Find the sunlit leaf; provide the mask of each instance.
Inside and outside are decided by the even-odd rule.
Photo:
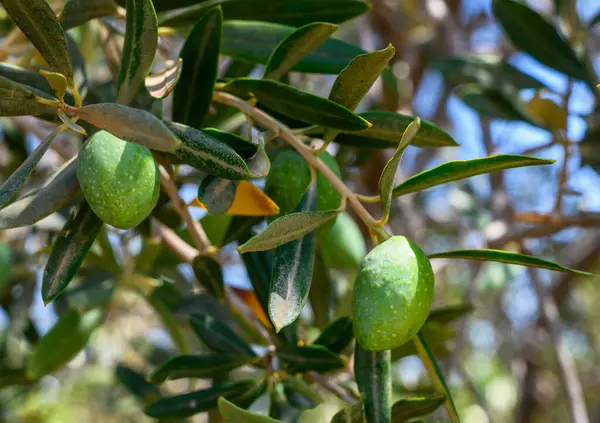
[[[68,84],[66,79],[63,75],[59,73],[46,71],[44,70],[40,70],[40,74],[45,78],[53,90],[55,96],[62,101],[67,90]]]
[[[163,99],[170,94],[178,83],[182,72],[182,61],[180,57],[176,60],[170,60],[166,61],[164,66],[159,70],[154,72],[145,78],[145,86],[152,97],[159,99]]]

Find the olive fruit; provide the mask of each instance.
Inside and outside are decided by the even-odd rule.
[[[95,214],[106,223],[120,229],[129,229],[136,226],[149,216],[157,203],[160,191],[160,182],[157,164],[150,150],[142,146],[124,141],[105,131],[99,131],[89,138],[80,151],[77,163],[77,174],[84,197]]]
[[[364,259],[355,282],[352,300],[352,315],[356,339],[363,348],[376,351],[392,349],[400,346],[416,335],[425,322],[431,308],[434,288],[434,274],[430,263],[424,252],[410,240],[402,236],[394,236],[374,248]]]
[[[319,241],[319,247],[321,256],[325,264],[329,267],[339,269],[347,269],[356,272],[360,266],[366,254],[366,247],[364,239],[359,227],[355,221],[348,213],[345,212],[337,216],[331,229],[322,235]]]

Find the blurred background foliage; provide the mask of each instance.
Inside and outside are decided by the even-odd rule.
[[[495,154],[529,154],[558,161],[554,166],[516,169],[444,185],[396,200],[390,223],[394,233],[407,235],[431,253],[454,248],[522,248],[578,269],[600,273],[600,140],[596,129],[600,118],[595,108],[599,96],[586,84],[539,62],[530,51],[520,51],[507,39],[493,16],[490,0],[371,0],[370,12],[343,25],[335,35],[371,51],[391,43],[397,48],[390,75],[378,82],[357,110],[377,109],[421,116],[448,130],[461,146],[455,149],[408,149],[401,168],[405,177],[449,160],[475,158]],[[434,305],[473,304],[473,311],[426,325],[425,332],[447,378],[463,423],[560,423],[569,421],[573,398],[568,378],[579,379],[591,422],[600,421],[600,292],[597,279],[538,271],[495,263],[476,264],[435,260],[436,286]],[[51,240],[61,228],[67,216],[58,214],[27,228],[0,232],[0,239],[11,247],[14,264],[11,275],[0,272],[0,363],[4,369],[21,368],[29,347],[55,323],[66,304],[81,310],[110,300],[109,314],[86,348],[64,368],[35,385],[0,388],[0,420],[10,422],[150,422],[139,406],[160,393],[130,390],[118,380],[132,380],[118,364],[146,375],[176,352],[157,307],[143,299],[155,287],[131,278],[137,267],[173,279],[190,300],[177,307],[207,307],[218,312],[219,304],[200,295],[189,265],[171,266],[167,256],[153,256],[152,246],[133,233],[107,229],[101,235],[113,248],[114,260],[125,269],[119,282],[93,268],[103,256],[92,250],[76,283],[79,287],[45,308],[41,302],[39,283]],[[600,3],[594,0],[548,0],[526,2],[560,29],[577,53],[586,55],[590,67],[600,73]],[[91,94],[101,99],[119,66],[111,58],[118,57],[121,46],[117,20],[96,19],[68,31],[86,61]],[[4,180],[51,129],[46,123],[33,117],[1,118],[0,178]],[[336,156],[345,180],[356,192],[376,194],[380,172],[393,151],[336,147]],[[394,396],[433,392],[420,360],[408,346],[394,363]],[[224,268],[224,280],[242,296],[250,298],[248,276],[233,245],[228,245],[217,256]],[[67,135],[55,142],[32,176],[32,181],[44,179],[77,151],[78,142]],[[42,60],[31,46],[13,51],[0,47],[0,59],[33,69]],[[327,422],[342,403],[330,394],[324,404],[300,414],[299,422]],[[291,74],[294,83],[326,96],[335,76]],[[164,32],[158,45],[163,57],[177,57],[183,34]],[[15,36],[13,23],[0,8],[0,33],[4,40]],[[188,382],[172,381],[164,386],[171,393],[186,392]],[[314,339],[323,322],[317,315],[315,327],[306,325],[305,340]],[[329,276],[340,288],[348,284],[348,275],[334,271]],[[184,335],[193,352],[206,348],[188,334]],[[218,123],[222,129],[235,128],[239,121],[231,119]],[[183,185],[181,193],[189,201],[195,196],[194,190]],[[64,1],[50,1],[56,13],[62,9]],[[522,28],[523,35],[535,38],[535,29]],[[173,214],[169,209],[162,210],[164,220]],[[222,70],[231,62],[224,56]],[[207,230],[220,223],[214,219]]]

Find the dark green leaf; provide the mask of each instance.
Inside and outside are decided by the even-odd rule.
[[[284,392],[288,401],[294,408],[303,409],[311,409],[322,403],[323,399],[314,386],[309,384],[301,377],[300,377],[290,375],[281,382],[284,388]]]
[[[121,67],[117,80],[117,102],[121,104],[128,104],[133,100],[149,73],[152,65],[158,44],[158,26],[156,14],[151,0],[127,0],[126,30]]]
[[[196,391],[181,395],[161,399],[145,407],[144,411],[148,416],[156,418],[182,418],[189,417],[201,412],[210,410],[216,407],[218,399],[222,397],[232,400],[234,400],[257,384],[253,381],[238,381],[236,382],[229,382],[209,388]]]
[[[536,12],[524,4],[513,0],[493,0],[492,9],[494,16],[514,45],[519,49],[529,54],[544,64],[574,78],[584,81],[593,89],[595,89],[595,78],[587,70],[569,44],[553,25]]]
[[[218,248],[224,247],[224,239],[227,231],[232,220],[232,216],[228,215],[222,215],[218,216],[212,215],[206,215],[201,219],[201,223],[204,229],[211,244]]]
[[[458,250],[432,254],[428,256],[430,259],[437,258],[465,259],[470,260],[499,262],[504,263],[547,269],[555,271],[572,273],[587,276],[593,276],[593,274],[588,272],[580,271],[568,268],[556,263],[532,256],[499,250],[485,249],[479,250]]]
[[[79,92],[80,97],[85,99],[87,95],[89,86],[88,75],[87,77],[86,61],[77,43],[71,35],[67,32],[66,37],[68,50],[72,65],[75,83]]]
[[[293,211],[299,203],[303,196],[311,180],[310,167],[304,158],[293,149],[287,149],[278,153],[272,161],[271,170],[266,180],[264,192],[280,207],[280,215],[285,215]],[[268,222],[273,219],[266,218]]]
[[[223,27],[223,35],[221,47],[221,54],[230,56],[244,62],[258,64],[266,64],[277,45],[297,29],[290,26],[264,22],[242,21],[225,21]],[[340,40],[330,38],[298,62],[291,70],[306,73],[337,74],[343,70],[355,56],[365,53],[360,47]]]
[[[358,404],[347,406],[335,414],[330,423],[364,423],[365,419],[362,403],[358,403]]]
[[[344,367],[344,362],[340,356],[332,352],[326,348],[320,345],[310,345],[301,347],[293,345],[287,345],[277,351],[277,355],[286,365],[290,373],[299,373],[309,371],[314,371],[320,373],[324,373]]]
[[[348,317],[341,317],[329,324],[325,329],[313,343],[314,344],[323,346],[335,353],[341,353],[351,342],[353,338],[353,329],[352,320]]]
[[[92,211],[85,200],[71,215],[55,242],[44,271],[42,282],[42,298],[45,304],[52,302],[66,287],[74,277],[101,228],[103,223]]]
[[[311,284],[311,288],[309,292],[309,300],[314,317],[316,326],[321,329],[325,328],[333,319],[337,304],[337,295],[335,283],[331,277],[328,269],[323,260],[321,251],[317,250],[315,257],[315,264],[313,272],[313,279]]]
[[[478,86],[474,84],[466,84],[456,90],[456,94],[462,99],[465,104],[473,109],[483,117],[491,119],[498,119],[512,121],[524,121],[537,126],[544,126],[534,120],[527,111],[525,104],[521,101],[515,92],[511,95],[497,90],[484,88]]]
[[[57,211],[73,198],[79,190],[79,183],[76,174],[76,160],[72,160],[47,179],[41,187],[24,195],[0,210],[0,229],[7,229],[32,225]]]
[[[212,99],[212,95],[218,70],[219,54],[223,15],[220,6],[206,11],[194,26],[183,47],[180,56],[183,61],[183,67],[180,84],[175,88],[173,102],[173,120],[188,125],[197,129],[201,129],[204,118],[208,112]]]
[[[183,355],[174,357],[152,372],[149,379],[153,384],[161,383],[167,380],[172,380],[184,378],[211,378],[221,376],[239,367],[257,362],[260,358],[254,356],[248,357],[236,355],[218,354],[220,355]]]
[[[369,128],[369,122],[342,106],[323,98],[276,81],[250,78],[239,78],[226,85],[224,89],[235,94],[248,95],[256,97],[258,101],[288,117],[328,127],[345,130],[361,130]]]
[[[45,94],[47,98],[53,98],[53,92],[46,79],[40,74],[26,69],[10,63],[0,63],[0,76],[1,76],[11,81],[21,84],[35,93],[35,90]],[[73,96],[69,93],[65,93],[65,102],[72,104],[73,102]],[[51,110],[52,114],[55,115],[55,110]],[[39,107],[49,107],[40,104]]]
[[[438,396],[436,397],[431,397],[427,398],[423,397],[418,397],[402,399],[396,402],[392,407],[392,423],[403,423],[407,421],[433,413],[435,410],[445,402],[445,396]]]
[[[426,323],[434,322],[445,323],[449,323],[455,320],[473,312],[474,310],[474,306],[470,304],[458,304],[451,306],[443,307],[432,309],[427,319]]]
[[[55,138],[59,135],[60,131],[57,130],[49,135],[46,139],[39,144],[39,145],[15,171],[4,181],[0,187],[0,209],[2,209],[20,189],[48,149]]]
[[[152,0],[157,13],[160,12],[186,7],[206,0]],[[127,0],[116,0],[116,4],[126,8]]]
[[[103,317],[103,312],[99,309],[95,309],[82,314],[72,310],[69,311],[59,319],[55,325],[45,334],[35,346],[31,354],[28,359],[26,369],[28,375],[31,379],[36,380],[48,374],[53,372],[71,360],[79,351],[85,347],[92,333],[99,325]]]
[[[216,259],[210,256],[205,256],[199,255],[193,261],[192,266],[196,277],[199,283],[212,295],[218,299],[222,299],[224,294],[224,287],[223,276],[220,264]]]
[[[334,33],[338,27],[332,24],[316,22],[299,28],[278,44],[269,59],[265,67],[263,77],[275,80],[279,80],[305,56],[314,50]]]
[[[366,350],[357,343],[356,344],[354,363],[354,369],[356,380],[364,405],[366,422],[371,423],[385,423],[390,422],[392,394],[391,383],[391,374],[390,351],[383,351],[379,352]]]
[[[113,15],[118,11],[114,0],[67,0],[60,15],[60,22],[65,31],[86,23],[93,19],[100,18],[106,16]]]
[[[142,374],[120,363],[115,370],[115,375],[117,379],[127,390],[130,393],[137,398],[144,404],[150,404],[162,398],[159,388],[147,381],[145,375]]]
[[[366,130],[358,132],[353,132],[343,131],[336,137],[335,142],[344,145],[371,148],[397,148],[402,138],[403,133],[414,120],[414,117],[385,111],[372,111],[359,114],[374,126]],[[451,147],[459,144],[446,132],[432,123],[427,121],[421,121],[421,126],[419,132],[411,144],[418,147]]]
[[[55,71],[63,74],[66,78],[70,87],[74,86],[73,74],[64,31],[46,0],[3,0],[2,3],[8,13],[18,26],[40,53],[51,68]]]
[[[278,246],[275,251],[269,294],[269,303],[268,307],[269,317],[277,332],[294,322],[298,317],[308,298],[313,272],[316,248],[316,233],[304,231],[301,236]],[[297,208],[296,213],[284,216],[276,220],[266,229],[273,228],[276,223],[282,219],[300,213],[309,213],[316,208],[317,196],[317,188],[316,183],[311,183]],[[286,229],[282,229],[279,236],[284,236],[295,232],[293,228],[289,227]],[[278,234],[272,230],[270,241]]]
[[[345,21],[368,11],[368,5],[362,1],[356,0],[329,0],[325,3],[320,0],[304,0],[300,2],[285,0],[271,0],[267,2],[260,0],[212,0],[163,14],[160,20],[161,26],[183,26],[192,24],[210,8],[218,5],[222,7],[225,19],[261,20],[281,23],[295,26],[299,26],[318,21],[337,23]]]
[[[211,175],[206,175],[199,184],[197,197],[204,205],[209,213],[216,214],[224,214],[231,206],[235,197],[238,181],[233,181],[219,178]]]
[[[253,413],[237,406],[223,397],[218,399],[218,408],[221,415],[226,419],[228,423],[282,423],[280,421],[264,415]]]
[[[253,350],[244,340],[225,324],[216,320],[211,316],[200,314],[194,314],[190,316],[190,323],[193,329],[198,336],[209,348],[218,353],[233,354],[239,354],[245,356],[256,356]]]
[[[41,104],[36,101],[36,97],[40,97],[53,100],[51,96],[44,92],[10,80],[0,75],[0,115],[4,117],[12,116],[41,115],[44,117],[51,117],[55,118],[57,113],[56,108],[50,105]]]
[[[257,153],[259,149],[257,145],[233,133],[223,131],[213,128],[206,128],[201,131],[205,133],[221,142],[226,144],[237,152],[242,157],[245,159],[249,159]]]
[[[396,196],[422,191],[429,188],[450,182],[467,178],[478,175],[514,168],[554,164],[554,160],[545,160],[527,156],[509,155],[498,155],[483,158],[463,161],[454,161],[448,162],[410,177],[394,188],[393,194]]]
[[[34,383],[29,377],[24,369],[16,369],[0,368],[0,389],[15,385],[20,386],[30,385]]]
[[[181,76],[183,62],[180,57],[176,60],[167,60],[162,68],[145,78],[145,86],[151,96],[158,99],[163,99],[169,95],[178,83]]]

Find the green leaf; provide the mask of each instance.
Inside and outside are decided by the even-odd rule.
[[[295,65],[305,56],[313,51],[333,34],[339,26],[326,23],[315,22],[299,28],[278,44],[269,59],[265,67],[263,78],[279,80]]]
[[[155,9],[157,13],[170,10],[182,8],[198,3],[198,0],[152,0]],[[126,8],[127,0],[116,0],[116,4]]]
[[[365,119],[369,121],[373,126],[366,130],[358,132],[343,131],[335,138],[335,142],[342,145],[354,146],[370,148],[396,148],[401,141],[403,133],[414,120],[414,116],[408,116],[386,111],[370,111],[359,114]],[[446,132],[432,123],[427,121],[422,121],[420,129],[412,144],[418,147],[449,147],[458,146],[458,143]],[[320,128],[316,133],[323,132]]]
[[[55,72],[40,70],[40,74],[45,78],[52,89],[54,94],[58,99],[63,100],[65,94],[67,90],[68,84],[66,78],[62,74]]]
[[[210,106],[219,64],[219,53],[223,16],[220,6],[206,11],[194,26],[181,51],[180,57],[183,61],[183,67],[180,84],[175,88],[173,102],[173,120],[188,125],[197,129],[201,129],[204,118],[208,112]]]
[[[189,319],[192,328],[197,335],[209,348],[218,353],[230,354],[234,353],[244,356],[256,356],[253,350],[244,340],[225,324],[216,320],[211,316],[200,314],[192,314]]]
[[[353,327],[351,318],[345,316],[337,319],[330,323],[313,343],[315,345],[321,345],[335,353],[341,353],[351,342],[354,336],[353,333]]]
[[[116,3],[112,0],[67,0],[61,12],[59,19],[62,26],[65,31],[76,27],[86,23],[90,20],[107,16],[114,15],[117,11]]]
[[[247,179],[251,176],[246,163],[236,152],[233,148],[217,139],[213,138],[208,132],[198,130],[191,127],[173,122],[164,122],[183,143],[174,152],[178,159],[191,166],[208,174],[226,179],[234,180]]]
[[[218,409],[220,414],[225,418],[228,423],[283,423],[280,421],[264,415],[253,413],[237,406],[223,397],[218,399]]]
[[[428,255],[429,259],[440,258],[462,259],[482,261],[489,261],[520,265],[530,267],[542,268],[562,272],[567,272],[587,276],[595,276],[591,273],[568,268],[556,263],[532,256],[516,253],[498,250],[488,249],[482,249],[480,250],[458,250],[432,254]]]
[[[542,63],[567,75],[585,82],[594,90],[595,86],[595,78],[587,70],[569,44],[553,25],[539,14],[522,3],[511,0],[494,0],[492,4],[492,10],[495,17],[508,37],[517,48],[529,54]]]
[[[361,130],[369,128],[369,122],[342,106],[323,98],[276,81],[250,78],[239,78],[227,84],[223,89],[234,94],[249,95],[257,98],[259,102],[285,116],[306,122],[339,129],[352,130]]]
[[[117,81],[117,103],[128,104],[133,100],[149,73],[153,62],[158,44],[158,26],[156,14],[151,0],[127,0],[126,29],[121,66]]]
[[[220,263],[214,258],[210,256],[205,256],[199,255],[192,261],[192,267],[195,275],[198,281],[211,295],[220,300],[224,298],[224,287],[223,276]]]
[[[172,92],[178,83],[181,76],[183,63],[182,59],[178,58],[177,60],[167,60],[162,68],[154,72],[145,78],[145,86],[151,96],[157,99],[164,99]]]
[[[0,187],[0,209],[2,209],[20,189],[34,169],[37,164],[44,155],[54,140],[62,131],[57,130],[52,133],[43,141],[39,145],[3,183]]]
[[[407,179],[399,185],[395,187],[393,192],[394,196],[398,196],[421,191],[432,187],[478,175],[515,168],[531,166],[536,166],[553,164],[555,160],[545,160],[527,156],[509,155],[498,155],[483,158],[461,161],[451,161],[419,173]]]
[[[382,212],[381,222],[386,223],[390,214],[392,202],[393,186],[397,172],[398,166],[404,151],[409,144],[413,141],[420,128],[421,124],[420,118],[416,117],[413,123],[411,123],[405,131],[396,151],[390,160],[386,164],[379,179],[379,189],[381,198]]]
[[[40,340],[35,346],[27,361],[26,370],[30,379],[37,380],[46,375],[55,371],[67,363],[81,351],[87,343],[92,333],[101,323],[103,316],[103,312],[99,309],[95,309],[82,314],[72,310],[67,311],[45,335]]]
[[[332,418],[331,423],[364,423],[365,419],[362,403],[358,403],[353,405],[347,406],[336,413]]]
[[[202,218],[200,222],[204,229],[211,244],[218,248],[224,247],[224,238],[232,220],[232,216],[228,215],[220,215],[218,216],[208,214]]]
[[[332,352],[326,348],[320,345],[309,345],[300,347],[293,345],[287,345],[277,351],[277,355],[286,365],[290,373],[300,373],[308,371],[314,371],[320,373],[324,373],[345,367],[344,362],[340,356]]]
[[[413,337],[413,341],[420,357],[428,373],[437,392],[445,396],[445,400],[444,405],[449,416],[453,423],[459,423],[460,421],[452,396],[435,358],[426,341],[421,331],[416,335],[418,336]]]
[[[271,0],[267,2],[260,0],[212,0],[162,14],[160,20],[161,26],[183,26],[192,24],[210,8],[220,5],[226,20],[237,19],[271,21],[296,26],[300,26],[318,21],[337,23],[342,22],[362,14],[368,10],[368,5],[362,1],[356,0],[329,0],[325,3],[320,0],[304,0],[300,2],[292,2],[288,0]]]
[[[201,131],[221,142],[226,144],[233,149],[244,159],[249,159],[254,156],[255,156],[259,149],[258,145],[233,133],[223,131],[213,128],[206,128]]]
[[[445,402],[445,396],[437,396],[435,397],[417,397],[401,399],[392,405],[392,423],[403,423],[407,421],[433,413],[435,410]]]
[[[297,29],[290,26],[258,21],[225,21],[223,27],[223,36],[221,46],[221,54],[233,57],[243,62],[266,65],[273,51],[284,39],[292,34]],[[308,54],[292,67],[292,71],[308,73],[337,74],[342,71],[355,56],[365,53],[360,47],[341,40],[329,38],[312,52]]]
[[[55,107],[45,104],[41,104],[36,101],[36,97],[40,97],[52,100],[55,100],[52,97],[44,92],[10,80],[4,77],[0,76],[0,115],[4,117],[13,116],[40,115],[55,117],[57,112]]]
[[[216,214],[224,214],[231,206],[235,197],[238,181],[232,181],[208,175],[206,175],[199,184],[197,197],[205,206],[209,213]]]
[[[132,142],[157,151],[171,152],[182,146],[182,142],[164,122],[145,110],[130,107],[113,103],[100,103],[77,108],[69,107],[68,111],[99,128],[104,130],[126,141]]]
[[[76,288],[67,290],[62,294],[72,308],[80,312],[84,312],[96,308],[105,307],[112,297],[117,287],[117,282],[113,279],[107,279],[106,273],[101,273],[98,275],[94,275],[87,278]]]
[[[459,304],[455,305],[432,309],[427,319],[426,323],[436,322],[441,323],[449,323],[468,314],[472,313],[475,309],[473,305],[469,304]]]
[[[275,251],[269,294],[268,315],[275,328],[276,332],[289,325],[297,319],[307,300],[312,280],[316,249],[316,236],[315,231],[305,232],[299,237],[278,246]],[[317,196],[317,188],[316,183],[311,183],[295,211],[299,213],[309,213],[316,208]],[[283,230],[278,234],[285,236],[295,232],[289,226],[287,230]],[[286,215],[270,224],[265,231],[273,227],[281,219],[292,215]],[[273,241],[273,232],[271,231],[271,241]]]
[[[144,404],[150,404],[162,398],[162,395],[159,388],[147,381],[144,375],[122,364],[118,364],[115,370],[115,375],[117,379],[127,390],[130,393],[137,398]]]
[[[224,375],[228,372],[242,366],[256,363],[260,358],[255,356],[247,357],[236,355],[218,354],[220,355],[185,355],[177,356],[171,359],[152,372],[148,380],[155,384],[159,384],[167,380],[174,380],[184,378],[212,378]]]
[[[26,69],[10,63],[0,63],[0,76],[4,77],[4,78],[22,85],[30,91],[34,92],[38,91],[45,94],[45,98],[53,99],[53,92],[46,79],[39,73],[30,71]],[[73,103],[73,98],[70,93],[65,93],[65,101],[68,103]],[[3,83],[0,87],[5,88]],[[55,114],[54,109],[51,114]]]
[[[390,422],[392,394],[391,379],[390,351],[383,351],[379,352],[366,350],[357,343],[356,344],[354,363],[354,369],[356,380],[364,405],[366,422],[371,423],[385,423]]]
[[[56,240],[45,268],[42,280],[42,299],[46,305],[53,301],[66,287],[71,281],[77,272],[100,230],[103,223],[92,211],[85,200],[78,209],[74,210]]]
[[[283,385],[286,398],[292,407],[303,410],[315,408],[319,404],[323,403],[323,399],[319,393],[315,388],[315,386],[308,383],[301,377],[289,375],[280,383]]]
[[[24,195],[0,210],[0,229],[8,229],[32,225],[57,211],[61,208],[76,195],[79,190],[79,183],[76,174],[76,160],[72,160],[45,181],[43,186]]]
[[[70,87],[74,86],[73,74],[70,57],[67,49],[66,38],[64,31],[46,0],[3,0],[2,3],[8,13],[18,26],[40,53],[52,70],[63,74],[66,78]]]
[[[21,368],[18,369],[0,368],[0,389],[12,386],[23,386],[30,385],[34,383],[34,381],[30,380],[25,370]]]
[[[144,411],[148,416],[156,418],[184,418],[189,417],[201,412],[210,410],[216,407],[218,399],[222,397],[232,400],[234,400],[256,385],[255,381],[243,381],[229,382],[209,388],[196,391],[185,394],[161,399],[145,407]]]
[[[271,223],[264,231],[253,237],[245,243],[238,247],[238,251],[243,254],[248,252],[270,250],[297,239],[315,230],[325,223],[334,218],[341,211],[335,210],[328,210],[326,211],[302,212],[291,213],[278,218]]]
[[[510,95],[494,89],[489,89],[480,87],[474,84],[468,84],[460,86],[455,92],[463,101],[465,104],[473,109],[483,117],[491,119],[498,119],[510,121],[524,121],[537,126],[543,126],[541,123],[534,121],[533,117],[527,112],[525,104],[521,101],[516,93]]]

